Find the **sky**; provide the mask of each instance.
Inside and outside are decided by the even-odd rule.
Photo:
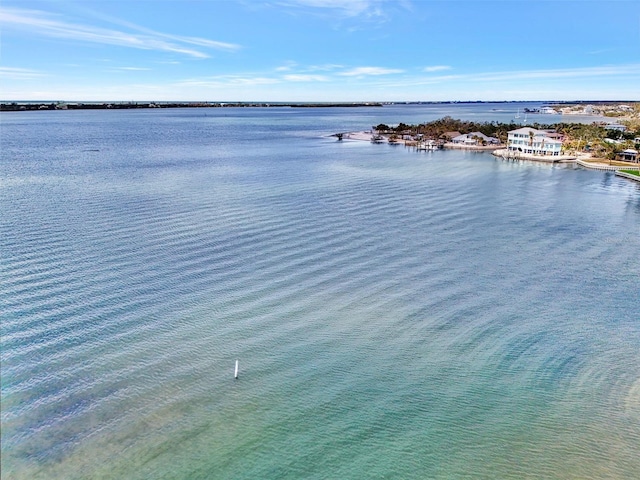
[[[96,101],[312,102],[640,100],[640,0],[565,0],[444,0],[1,0],[0,7],[0,100]]]

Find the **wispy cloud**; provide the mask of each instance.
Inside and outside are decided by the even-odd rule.
[[[283,72],[290,71],[297,66],[297,63],[293,61],[287,61],[289,62],[285,62],[285,64],[275,68],[275,71],[279,72]]]
[[[329,78],[323,75],[301,74],[291,74],[285,75],[283,77],[284,80],[292,82],[324,82],[329,80]]]
[[[427,73],[434,72],[450,70],[453,67],[446,65],[437,65],[433,66],[428,66],[424,68],[423,69],[424,72],[429,72]]]
[[[185,87],[201,87],[212,88],[227,87],[271,85],[281,83],[281,80],[272,77],[268,77],[244,75],[222,75],[220,76],[216,76],[182,80],[184,81],[175,82],[174,86]]]
[[[150,68],[140,67],[136,67],[124,66],[122,67],[113,67],[112,70],[129,71],[147,71],[151,70]]]
[[[380,0],[285,0],[278,2],[281,6],[295,7],[307,7],[323,9],[329,9],[351,17],[361,15],[366,13],[375,14],[379,11]]]
[[[628,64],[624,65],[613,65],[559,69],[549,69],[501,72],[486,73],[477,75],[470,75],[470,77],[474,77],[481,81],[512,80],[531,80],[546,79],[569,78],[575,78],[605,76],[636,75],[640,75],[640,64]]]
[[[549,69],[493,72],[483,72],[464,74],[430,76],[426,77],[415,77],[389,82],[384,86],[391,87],[403,87],[440,84],[456,82],[463,82],[470,85],[486,82],[514,82],[534,80],[572,79],[576,78],[634,76],[640,75],[640,64],[627,64],[623,65],[614,65],[557,69]]]
[[[0,76],[5,79],[18,80],[26,80],[43,77],[45,74],[33,70],[21,68],[9,67],[0,67]]]
[[[337,64],[325,64],[323,65],[314,65],[307,67],[308,72],[309,71],[335,71],[333,70],[344,68],[343,65]]]
[[[341,72],[337,75],[346,76],[375,76],[392,74],[403,73],[403,70],[380,67],[358,67],[347,71]]]
[[[614,48],[600,48],[602,49],[598,49],[587,52],[588,55],[599,55],[604,53],[608,53],[614,51]]]
[[[359,67],[343,71],[334,71],[344,67],[334,64],[322,66],[301,66],[292,61],[289,67],[289,64],[277,67],[267,73],[247,72],[236,74],[218,75],[186,79],[178,83],[179,86],[192,87],[198,86],[203,87],[227,87],[268,85],[292,83],[344,83],[344,77],[352,77],[362,79],[368,77],[378,77],[393,74],[402,73],[403,70],[379,67]]]
[[[278,0],[273,4],[288,8],[305,9],[308,11],[325,12],[333,18],[338,17],[372,21],[385,21],[389,15],[389,11],[394,7],[397,6],[404,10],[412,10],[412,8],[410,0]]]
[[[282,65],[275,68],[275,72],[291,72],[295,70],[299,73],[305,74],[313,72],[329,72],[344,68],[344,65],[334,64],[312,65],[304,66],[306,65],[301,65],[294,61],[289,61]]]
[[[62,20],[58,17],[43,11],[11,8],[0,10],[0,24],[5,28],[10,28],[26,30],[33,34],[57,38],[64,38],[84,42],[113,45],[137,49],[162,51],[181,54],[196,58],[208,58],[209,54],[197,47],[229,51],[239,50],[240,46],[235,44],[194,37],[184,37],[157,32],[129,24],[131,32],[121,30],[107,29],[90,25],[83,25]]]

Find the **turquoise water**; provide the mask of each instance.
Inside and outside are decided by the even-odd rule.
[[[2,115],[2,174],[0,184],[0,300],[2,307],[2,479],[155,478],[256,478],[625,479],[640,478],[640,187],[615,175],[560,165],[504,162],[488,154],[453,151],[423,152],[365,142],[336,141],[327,134],[443,115],[492,119],[489,106],[336,109],[252,109],[32,112]],[[232,378],[236,359],[241,367],[238,381]]]

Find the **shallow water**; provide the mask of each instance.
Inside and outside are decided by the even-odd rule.
[[[498,160],[488,154],[453,151],[424,152],[363,142],[336,141],[323,135],[349,130],[433,115],[432,109],[242,109],[34,112],[3,114],[0,241],[2,322],[2,478],[503,478],[624,479],[640,477],[640,187],[615,175],[563,166]],[[233,380],[234,360],[239,359],[240,379]],[[471,113],[484,119],[492,113],[478,110]]]

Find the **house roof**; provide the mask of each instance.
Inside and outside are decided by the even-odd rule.
[[[559,133],[554,132],[550,132],[546,134],[550,138],[556,139],[560,140],[564,138],[564,135]]]
[[[516,133],[529,134],[529,132],[533,132],[535,136],[536,135],[546,135],[547,132],[540,130],[535,129],[531,127],[523,127],[518,129],[507,132],[510,133]]]
[[[461,134],[457,136],[452,138],[452,141],[463,141],[468,139],[469,134]]]
[[[472,132],[468,134],[468,136],[475,137],[479,137],[485,139],[486,141],[489,137],[480,132]]]
[[[445,132],[443,135],[449,138],[453,138],[461,135],[461,133],[457,131],[448,131],[450,132]]]
[[[562,141],[558,139],[559,135],[561,138],[562,136],[556,133],[546,132],[548,131],[539,130],[529,127],[525,127],[510,131],[507,133],[511,134],[515,133],[529,135],[531,131],[534,137],[544,137],[546,143],[562,143]]]
[[[480,138],[488,142],[495,141],[499,140],[497,138],[493,137],[486,136],[486,135],[480,132],[470,132],[470,133],[458,135],[451,140],[458,141],[463,141],[469,139]]]
[[[551,144],[562,145],[563,142],[557,138],[558,134],[551,134],[547,131],[539,130],[529,127],[525,127],[508,132],[510,135],[515,133],[529,135],[531,131],[536,141],[543,140],[545,144],[549,145]]]

